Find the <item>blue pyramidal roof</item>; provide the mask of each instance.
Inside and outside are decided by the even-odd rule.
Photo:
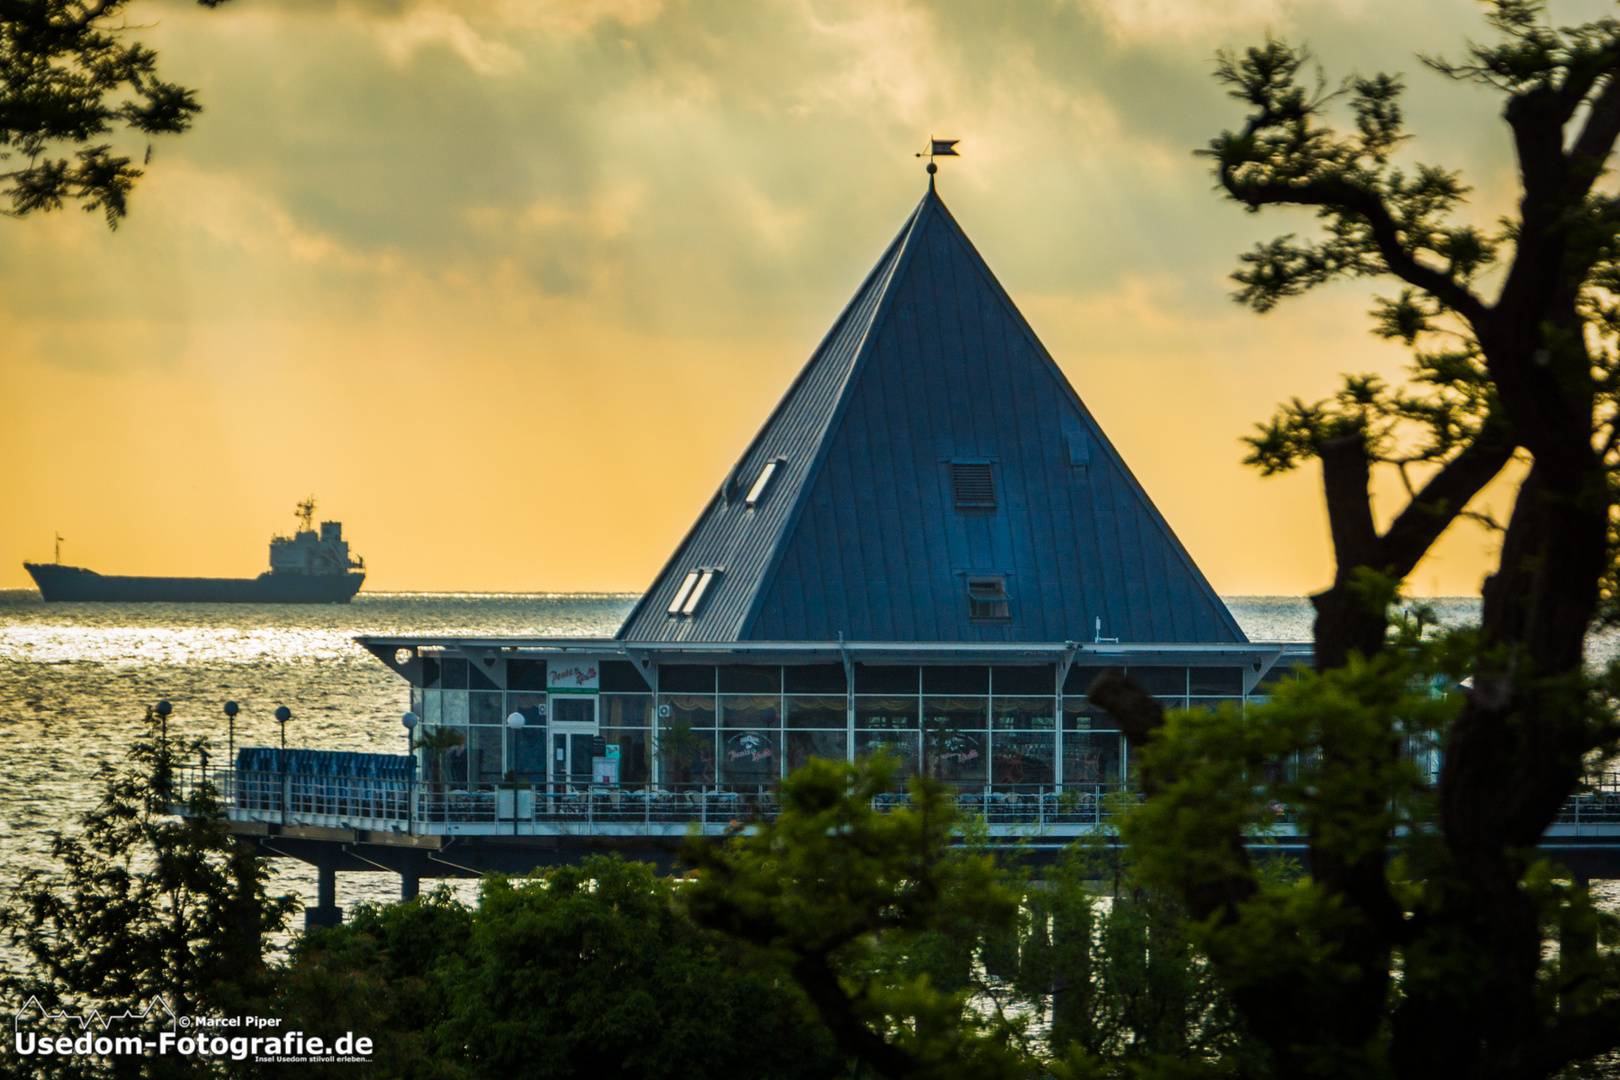
[[[1097,633],[1128,643],[1243,643],[1243,633],[931,187],[617,635],[630,642],[865,641],[970,643],[1092,641]]]

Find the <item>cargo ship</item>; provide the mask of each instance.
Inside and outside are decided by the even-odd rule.
[[[365,578],[363,559],[352,558],[339,521],[321,522],[318,534],[314,528],[315,500],[311,498],[297,505],[300,527],[292,537],[273,536],[270,543],[270,570],[253,578],[195,578],[104,575],[88,569],[61,564],[59,536],[55,563],[23,563],[47,602],[330,603],[347,603],[359,590]]]

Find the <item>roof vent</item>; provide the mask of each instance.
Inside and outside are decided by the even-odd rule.
[[[1010,599],[1006,590],[1005,575],[972,575],[967,578],[967,589],[969,597],[970,620],[1006,621],[1010,619]]]
[[[744,504],[748,507],[756,507],[763,498],[779,466],[785,462],[785,458],[775,458],[765,464],[746,496]]]
[[[997,505],[991,466],[989,462],[953,462],[951,465],[954,501],[957,509],[995,509]]]

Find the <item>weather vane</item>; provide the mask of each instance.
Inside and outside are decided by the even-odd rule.
[[[927,171],[931,178],[937,171],[937,166],[934,162],[934,157],[960,156],[954,148],[960,140],[956,139],[940,139],[931,137],[929,150],[925,153],[917,153],[916,158],[928,157]]]

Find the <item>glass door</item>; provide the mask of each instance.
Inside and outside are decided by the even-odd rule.
[[[599,734],[596,695],[551,695],[548,709],[551,740],[551,775],[553,790],[558,793],[586,788],[591,784],[594,750]]]

